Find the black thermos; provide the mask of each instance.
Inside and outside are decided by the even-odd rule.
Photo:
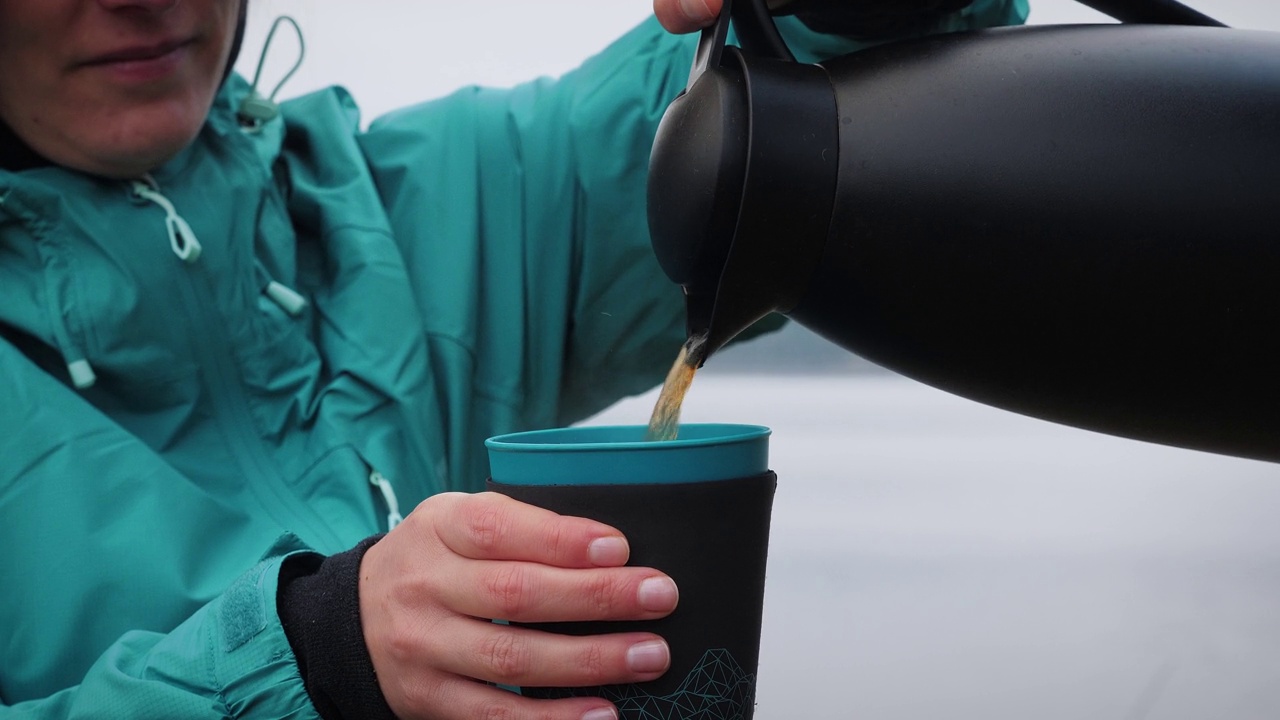
[[[708,31],[688,89],[666,112],[651,159],[649,224],[663,269],[686,289],[690,335],[708,335],[707,355],[768,312],[780,312],[871,361],[944,390],[1017,412],[1113,434],[1246,457],[1280,460],[1280,34],[1207,27],[1140,25],[1017,27],[887,44],[814,66],[718,46]]]

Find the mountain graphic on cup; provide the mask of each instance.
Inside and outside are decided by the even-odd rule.
[[[620,685],[591,688],[565,688],[552,693],[550,697],[570,697],[583,696],[604,697],[615,704],[623,717],[638,720],[746,720],[751,717],[748,711],[754,702],[755,686],[755,674],[746,673],[727,650],[713,649],[706,652],[673,693],[659,696],[644,692],[638,685]]]

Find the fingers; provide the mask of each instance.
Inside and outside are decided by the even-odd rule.
[[[654,12],[662,26],[670,32],[677,33],[694,32],[710,24],[718,16],[723,0],[654,0],[653,6]]]
[[[449,610],[468,616],[524,622],[655,619],[669,614],[679,601],[676,585],[663,574],[648,568],[617,567],[628,555],[625,540],[614,528],[591,520],[562,516],[494,494],[452,496],[439,512],[449,521],[434,523],[434,531],[455,558],[426,578],[428,593]]]
[[[619,714],[610,703],[599,698],[589,697],[555,700],[539,700],[526,698],[509,691],[493,687],[459,676],[421,677],[405,691],[412,709],[400,711],[396,716],[411,720],[440,720],[490,718],[508,720],[617,720]]]
[[[678,588],[669,577],[648,568],[567,569],[522,562],[464,562],[456,565],[442,582],[433,582],[432,591],[442,604],[457,613],[473,617],[494,618],[518,622],[548,622],[657,619],[672,613],[678,602]]]
[[[654,12],[660,23],[670,32],[679,34],[697,31],[711,24],[719,14],[723,4],[723,0],[654,0],[653,4]],[[767,0],[766,4],[771,11],[779,10],[789,5],[793,0]]]
[[[480,560],[516,560],[570,568],[611,567],[625,565],[630,549],[621,533],[607,525],[589,519],[564,516],[493,493],[482,493],[474,495],[452,494],[436,506],[436,512],[441,513],[448,522],[434,522],[436,534],[450,551],[463,557]]]
[[[454,674],[500,684],[527,687],[582,687],[651,681],[662,675],[669,668],[670,656],[667,644],[656,635],[641,632],[579,637],[551,634],[532,629],[457,617],[437,627],[431,638],[423,639],[439,657],[441,669]]]
[[[509,685],[578,687],[651,680],[665,672],[670,661],[667,645],[655,635],[640,632],[586,637],[563,636],[488,622],[488,618],[528,622],[653,619],[669,614],[678,604],[678,591],[670,578],[651,568],[626,567],[629,549],[620,531],[599,522],[561,515],[492,493],[476,495],[442,494],[426,500],[400,525],[367,551],[361,561],[359,595],[362,629],[381,689],[398,717],[447,719],[481,717],[535,720],[617,718],[611,705],[598,699],[536,701],[482,685],[477,680]]]

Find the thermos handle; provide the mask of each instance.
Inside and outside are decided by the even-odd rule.
[[[695,53],[693,63],[686,87],[686,92],[691,89],[699,78],[709,69],[719,66],[729,33],[731,0],[724,0],[724,8],[714,24],[703,29]]]
[[[1082,4],[1109,16],[1123,23],[1227,27],[1225,24],[1206,15],[1175,0],[1077,0]]]
[[[736,3],[726,0],[722,14],[731,16],[740,46],[754,56],[794,62],[795,58],[782,36],[772,18],[766,0],[740,0]]]
[[[794,57],[769,14],[767,0],[724,0],[721,12],[715,23],[703,30],[697,47],[686,90],[690,88],[707,69],[719,66],[727,40],[731,22],[737,34],[740,45],[753,55],[794,62]]]

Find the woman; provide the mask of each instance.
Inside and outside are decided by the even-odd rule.
[[[683,337],[682,302],[651,259],[643,214],[644,172],[654,125],[687,76],[691,43],[647,23],[565,78],[504,91],[469,90],[388,116],[361,133],[351,99],[338,89],[299,98],[262,122],[239,112],[250,88],[228,70],[244,24],[242,0],[0,0],[0,480],[0,628],[0,717],[611,718],[617,714],[603,699],[531,701],[484,683],[586,685],[652,680],[669,662],[663,639],[642,633],[586,638],[550,636],[483,620],[643,619],[664,616],[678,603],[675,583],[655,569],[626,567],[627,541],[612,528],[474,492],[487,475],[482,438],[500,432],[570,423],[657,382]],[[1019,22],[1025,10],[1015,1],[981,0],[938,21],[951,28]],[[659,0],[655,11],[674,30],[694,30],[718,5]],[[792,23],[792,38],[849,50]],[[417,507],[400,523],[398,507]]]

